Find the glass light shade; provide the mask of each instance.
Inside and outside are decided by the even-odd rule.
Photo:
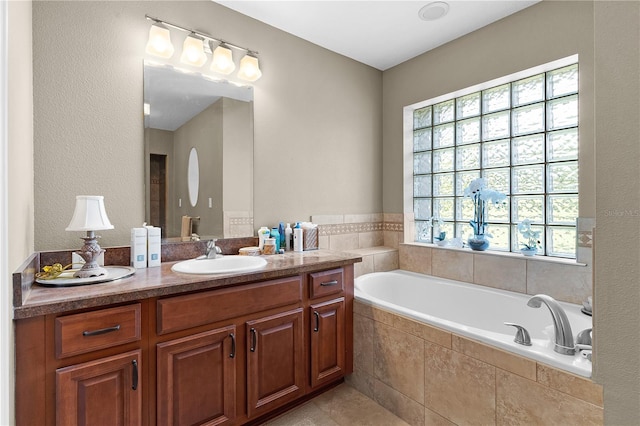
[[[161,23],[157,22],[150,27],[148,42],[146,46],[146,52],[153,55],[164,58],[170,58],[174,52],[174,48],[171,42],[169,29]]]
[[[237,76],[241,79],[252,82],[258,80],[262,74],[259,67],[259,62],[257,57],[247,54],[242,59],[240,63],[240,69]]]
[[[206,61],[207,57],[204,51],[204,40],[200,37],[193,33],[186,37],[183,46],[183,51],[180,59],[182,63],[199,67],[203,65]]]
[[[104,204],[104,196],[88,196],[80,195],[76,197],[76,204],[72,219],[65,231],[93,231],[98,230],[113,229],[114,227],[110,222],[107,216]]]
[[[215,48],[213,53],[213,57],[210,69],[215,72],[227,75],[234,71],[236,67],[233,61],[232,50],[222,44]]]

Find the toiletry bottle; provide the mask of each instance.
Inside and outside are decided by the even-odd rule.
[[[285,233],[285,251],[290,251],[292,250],[292,246],[293,240],[292,241],[293,235],[293,231],[289,223],[286,224]]]
[[[270,237],[274,239],[276,243],[275,242],[276,247],[276,251],[279,249],[280,245],[280,234],[277,227],[273,227],[271,230]]]
[[[277,241],[278,249],[283,249],[286,247],[285,236],[285,227],[283,222],[279,222],[278,230],[279,234],[279,240]]]
[[[264,241],[268,238],[269,238],[270,234],[269,228],[263,226],[258,230],[259,244],[258,246],[260,250],[262,250],[264,245]]]
[[[266,238],[264,244],[262,254],[267,255],[271,255],[276,254],[276,241],[278,241],[274,238]]]
[[[161,266],[161,228],[152,226],[146,226],[147,232],[147,257],[148,267],[157,267]]]
[[[143,227],[138,228],[131,228],[131,245],[130,249],[131,259],[131,266],[135,268],[147,268],[147,229]]]
[[[293,251],[296,252],[302,252],[303,250],[303,229],[301,228],[299,223],[297,223],[295,228],[293,230]]]

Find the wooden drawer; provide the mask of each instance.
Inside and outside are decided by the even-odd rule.
[[[135,341],[140,340],[141,336],[141,304],[135,304],[119,307],[104,309],[59,317],[55,319],[55,337],[56,355],[58,359],[80,354]]]
[[[338,269],[334,269],[310,274],[310,298],[314,299],[328,295],[340,293],[344,290],[343,269],[339,267]]]
[[[297,276],[226,289],[215,290],[164,299],[157,301],[157,334],[164,334],[233,318],[278,307],[301,302],[302,298],[302,282],[300,276]]]

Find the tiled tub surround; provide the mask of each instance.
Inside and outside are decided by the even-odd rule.
[[[375,214],[338,215],[312,215],[312,222],[317,223],[319,230],[319,248],[351,253],[362,256],[363,262],[355,265],[355,277],[368,273],[394,270],[399,268],[398,250],[399,244],[403,242],[404,227],[402,214],[387,214],[377,213]]]
[[[443,248],[420,243],[406,243],[399,246],[399,269],[511,291],[532,295],[541,293],[549,295],[555,299],[571,303],[582,304],[592,293],[592,265],[579,264],[569,259],[552,259],[539,256],[527,257],[514,253],[476,252],[466,249]]]
[[[553,337],[553,321],[548,309],[534,309],[527,306],[530,296],[407,271],[397,270],[366,275],[355,279],[355,296],[359,301],[430,325],[551,366],[584,377],[592,377],[592,363],[579,353],[569,356],[555,352],[552,343]],[[581,305],[559,302],[565,313],[573,336],[592,327],[591,317],[581,312]],[[505,321],[526,327],[532,344],[527,346],[514,342],[515,328],[505,326]]]
[[[354,304],[354,373],[346,379],[354,387],[412,425],[463,425],[570,424],[593,425],[603,424],[603,406],[602,387],[589,380],[469,339],[360,302],[356,300]]]

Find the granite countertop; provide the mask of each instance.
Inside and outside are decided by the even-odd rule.
[[[267,266],[263,269],[246,273],[238,273],[207,275],[186,274],[173,272],[170,267],[177,262],[167,262],[158,267],[153,268],[137,269],[133,276],[110,282],[83,286],[63,287],[44,287],[32,282],[19,306],[14,306],[14,319],[19,319],[85,308],[97,307],[153,297],[165,296],[198,290],[209,289],[239,285],[264,280],[279,278],[316,270],[336,268],[362,261],[358,255],[322,250],[302,252],[290,252],[278,255],[262,256],[268,261]]]

